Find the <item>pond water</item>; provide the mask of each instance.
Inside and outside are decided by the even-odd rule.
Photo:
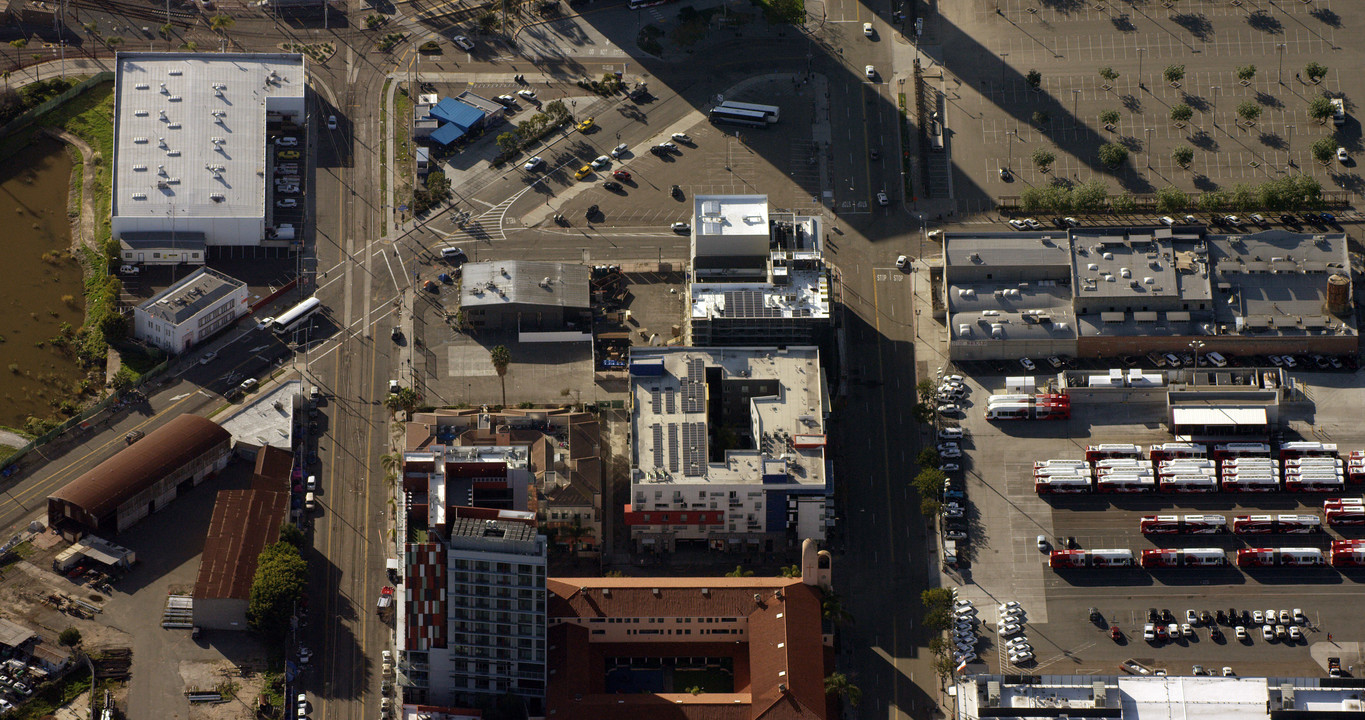
[[[21,429],[29,416],[44,418],[59,416],[63,402],[69,411],[80,402],[78,384],[87,376],[71,351],[58,339],[68,325],[68,334],[80,328],[84,318],[83,276],[80,264],[71,256],[71,229],[66,206],[73,162],[60,142],[40,137],[22,152],[0,163],[0,218],[12,224],[3,243],[5,266],[0,287],[0,424]]]

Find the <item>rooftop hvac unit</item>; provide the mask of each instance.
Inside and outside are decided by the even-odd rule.
[[[1125,267],[1120,269],[1120,273],[1121,277],[1126,278],[1131,278],[1131,273],[1130,269]]]

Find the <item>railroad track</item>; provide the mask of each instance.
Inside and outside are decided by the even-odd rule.
[[[159,8],[151,4],[118,0],[71,0],[68,6],[89,10],[93,10],[115,14],[130,18],[136,18],[141,20],[156,21],[159,25],[165,22],[167,15],[164,6]],[[184,22],[196,20],[198,16],[197,11],[178,7],[171,7],[170,14],[171,20]]]

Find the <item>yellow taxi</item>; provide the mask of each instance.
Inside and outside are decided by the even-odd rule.
[[[588,117],[577,124],[576,129],[581,132],[585,132],[595,126],[595,119],[592,117]]]
[[[585,165],[575,172],[575,179],[582,179],[592,172],[592,168],[591,165]]]

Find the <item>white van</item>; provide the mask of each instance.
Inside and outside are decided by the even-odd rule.
[[[310,495],[317,491],[317,479],[315,475],[309,475],[307,478],[305,488],[309,493]]]
[[[310,512],[316,510],[315,494],[312,492],[306,492],[304,503],[305,510]]]
[[[1228,364],[1226,359],[1219,353],[1215,351],[1206,354],[1205,357],[1209,363],[1215,367],[1222,368]]]

